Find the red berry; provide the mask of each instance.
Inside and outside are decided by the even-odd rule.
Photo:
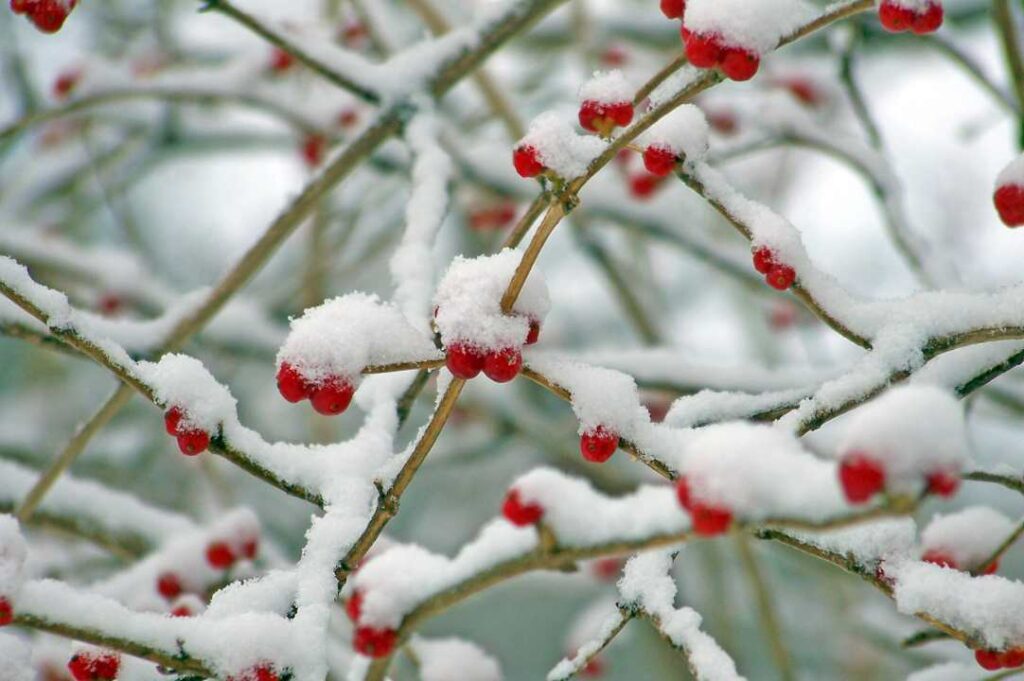
[[[13,607],[10,601],[5,597],[0,597],[0,627],[8,625],[13,622]]]
[[[485,357],[483,371],[488,378],[498,383],[503,383],[513,380],[521,370],[523,362],[521,351],[513,346],[496,351],[489,352]]]
[[[981,574],[986,575],[990,575],[996,573],[999,567],[999,559],[993,561],[988,564],[981,570]]]
[[[812,107],[822,103],[823,99],[822,94],[811,80],[800,77],[795,77],[780,80],[778,84],[786,89],[801,103]]]
[[[358,622],[361,616],[362,608],[363,595],[361,591],[355,590],[349,598],[345,605],[345,610],[351,621]]]
[[[732,111],[726,110],[717,110],[708,112],[707,119],[712,129],[721,134],[726,136],[734,134],[738,130],[739,124],[736,116]]]
[[[643,157],[645,168],[653,175],[660,177],[664,177],[672,173],[678,160],[677,156],[673,150],[663,145],[651,145],[644,150]]]
[[[676,482],[676,492],[678,500],[681,506],[688,511],[691,509],[691,495],[688,481],[685,476],[680,476]]]
[[[715,34],[702,34],[690,32],[684,26],[682,32],[687,58],[692,65],[699,68],[711,68],[717,65],[722,59],[723,48],[719,37]]]
[[[255,681],[279,681],[280,678],[273,666],[266,664],[261,664],[255,668]]]
[[[870,498],[883,489],[885,482],[885,472],[880,463],[861,452],[855,452],[848,456],[840,463],[838,471],[841,485],[847,500],[851,503],[858,504],[867,502]]]
[[[502,508],[502,513],[505,518],[514,525],[522,527],[535,524],[540,521],[544,513],[543,507],[536,503],[525,503],[521,500],[520,495],[518,490],[513,488],[508,492]]]
[[[114,653],[80,653],[72,656],[67,665],[69,672],[76,681],[110,681],[116,678],[120,668],[120,656]]]
[[[271,55],[269,69],[275,73],[282,73],[289,70],[295,64],[296,60],[292,54],[278,47],[274,47]]]
[[[1024,225],[1024,186],[1015,184],[1009,184],[998,187],[994,194],[994,204],[1003,223],[1009,227],[1018,227]]]
[[[975,650],[975,659],[979,666],[986,670],[991,671],[997,670],[1002,668],[1002,662],[1001,655],[998,651],[990,650],[979,650]]]
[[[191,617],[193,614],[191,610],[187,605],[183,604],[175,607],[171,609],[170,615],[173,617]]]
[[[486,357],[484,353],[474,346],[459,343],[448,347],[446,355],[446,365],[448,369],[454,376],[464,379],[471,379],[478,375],[484,368]]]
[[[187,429],[185,430],[179,430],[176,439],[180,451],[187,456],[196,456],[207,449],[210,442],[210,437],[208,433],[199,429]]]
[[[594,561],[592,568],[594,573],[597,578],[607,581],[614,581],[619,574],[623,566],[623,559],[611,557],[612,558],[604,558]]]
[[[896,33],[905,31],[910,29],[915,19],[915,13],[910,9],[888,1],[883,1],[879,9],[879,18],[883,28],[890,32]]]
[[[670,19],[676,19],[682,17],[685,11],[685,0],[660,0],[660,7],[663,14]]]
[[[209,544],[206,550],[206,558],[209,565],[216,569],[227,569],[235,562],[236,557],[232,549],[226,542],[220,541],[216,541]]]
[[[940,567],[955,569],[959,569],[956,560],[949,554],[941,549],[929,549],[922,554],[921,561],[934,564]]]
[[[280,393],[288,402],[296,403],[309,397],[311,392],[311,387],[302,375],[289,363],[283,362],[278,371],[276,377],[277,386]]]
[[[326,151],[327,143],[326,138],[319,134],[313,133],[305,136],[301,148],[301,155],[307,166],[312,169],[318,167],[322,162]]]
[[[912,32],[919,35],[931,33],[937,31],[941,26],[943,22],[944,14],[941,4],[933,3],[928,6],[926,10],[915,14],[910,27]]]
[[[539,321],[534,319],[529,319],[529,330],[525,341],[525,345],[532,345],[538,342],[541,329],[541,325]]]
[[[605,670],[605,666],[602,660],[598,657],[594,657],[588,661],[580,672],[582,676],[593,678],[602,676]]]
[[[351,382],[341,377],[331,377],[314,388],[311,395],[311,403],[315,411],[324,415],[337,415],[343,413],[348,407],[352,400],[355,390]]]
[[[776,264],[774,257],[774,253],[767,247],[763,246],[754,249],[752,257],[755,270],[763,274],[768,274]]]
[[[614,453],[618,447],[620,439],[618,434],[600,425],[592,430],[585,432],[580,438],[580,450],[584,459],[591,462],[602,463],[608,460]]]
[[[164,414],[165,427],[166,433],[173,436],[177,435],[178,427],[183,416],[182,411],[177,407],[172,407]]]
[[[743,48],[734,47],[724,49],[720,63],[721,71],[730,79],[736,81],[745,81],[751,79],[758,71],[760,60],[759,55]]]
[[[165,598],[170,601],[176,598],[182,593],[183,589],[180,579],[175,573],[168,572],[160,575],[157,580],[157,591]]]
[[[34,5],[37,0],[10,0],[10,9],[15,14],[23,14],[29,11],[30,8]]]
[[[523,177],[528,178],[537,176],[545,171],[545,165],[540,161],[539,154],[536,148],[530,145],[524,145],[515,148],[513,152],[513,164],[518,174]]]
[[[391,629],[376,629],[368,627],[358,627],[355,632],[353,646],[357,652],[368,657],[379,658],[388,656],[393,650],[397,641],[397,636],[395,631]]]
[[[628,126],[632,122],[634,114],[634,106],[629,102],[618,102],[606,106],[606,116],[613,121],[615,125],[622,127]]]
[[[1000,662],[1002,668],[1014,668],[1024,666],[1024,648],[1011,648],[1000,653]]]
[[[591,100],[587,100],[582,103],[578,113],[578,119],[581,126],[586,130],[594,132],[598,132],[598,119],[603,119],[604,115],[604,106],[598,102]]]
[[[247,559],[252,560],[256,558],[259,550],[259,537],[251,537],[243,541],[241,548],[241,555]]]
[[[353,108],[347,108],[340,112],[337,119],[338,124],[343,128],[348,128],[357,124],[359,120],[359,112]]]
[[[600,60],[604,65],[612,67],[618,67],[623,65],[629,60],[629,55],[627,51],[620,46],[613,45],[605,49],[600,56]]]
[[[958,489],[960,484],[960,478],[955,472],[946,470],[939,470],[931,473],[926,477],[927,487],[929,493],[946,498],[952,497]]]
[[[795,270],[791,266],[780,264],[776,264],[769,272],[766,276],[766,282],[772,287],[781,291],[787,290],[794,282],[796,278]]]
[[[53,87],[53,96],[58,99],[63,99],[67,98],[78,83],[82,74],[80,70],[76,69],[62,72],[55,81]]]
[[[690,512],[693,531],[699,536],[714,536],[726,532],[732,522],[732,512],[727,508],[705,504],[691,499],[690,506]]]
[[[661,184],[661,178],[647,173],[640,173],[629,177],[629,185],[630,193],[635,197],[641,199],[649,199]]]
[[[40,31],[47,33],[55,33],[62,27],[75,3],[71,0],[66,7],[63,0],[37,0],[34,4],[27,9],[28,17]]]
[[[98,312],[105,316],[114,316],[120,312],[124,304],[124,300],[118,295],[114,293],[105,293],[98,300],[96,306]]]

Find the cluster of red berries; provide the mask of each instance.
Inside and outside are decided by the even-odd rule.
[[[1003,223],[1009,227],[1018,227],[1024,225],[1024,185],[1013,183],[1009,183],[997,187],[993,197],[994,204]]]
[[[69,661],[67,667],[75,681],[111,681],[117,678],[121,662],[119,654],[111,652],[84,652],[73,655]]]
[[[766,283],[777,290],[784,291],[792,286],[796,278],[796,272],[792,267],[776,260],[776,255],[770,248],[763,246],[754,249],[752,254],[753,266],[760,273],[764,275]]]
[[[985,670],[992,671],[1007,668],[1015,668],[1024,666],[1024,648],[1018,647],[1016,648],[1010,648],[1002,651],[990,650],[975,650],[975,656],[976,662]]]
[[[236,676],[232,675],[227,677],[227,681],[280,681],[280,677],[272,663],[262,662],[244,671],[241,675]]]
[[[739,46],[725,44],[722,36],[716,33],[705,34],[693,32],[682,26],[681,31],[687,58],[692,65],[699,68],[718,68],[725,76],[735,81],[745,81],[751,79],[757,73],[760,63],[760,57],[758,53]]]
[[[259,549],[259,540],[255,537],[246,537],[236,541],[216,540],[211,542],[207,545],[205,555],[208,563],[212,568],[223,570],[228,569],[241,558],[251,560],[255,559]]]
[[[883,464],[866,452],[854,450],[842,458],[838,470],[839,479],[845,496],[850,503],[857,504],[865,503],[885,488],[886,474]],[[945,498],[952,497],[959,488],[960,478],[955,472],[943,468],[929,473],[925,476],[927,492]]]
[[[52,87],[53,96],[59,100],[67,99],[80,81],[82,76],[82,71],[76,68],[72,68],[64,71],[59,74]]]
[[[602,425],[598,425],[594,428],[583,433],[580,439],[580,451],[585,460],[595,463],[602,463],[608,460],[618,448],[620,441],[619,434]]]
[[[506,520],[518,527],[523,527],[539,523],[544,514],[544,509],[539,503],[525,502],[521,497],[519,490],[512,488],[507,494],[502,507],[502,514]]]
[[[530,178],[538,176],[546,172],[547,168],[541,160],[539,151],[533,145],[527,144],[523,144],[514,148],[513,153],[513,164],[515,169],[520,176],[526,178]]]
[[[614,128],[628,126],[632,121],[634,114],[634,108],[631,102],[626,101],[609,103],[589,99],[582,102],[578,115],[579,123],[585,130],[597,133],[603,137],[608,137]]]
[[[343,413],[350,404],[355,392],[355,387],[352,381],[342,376],[331,376],[316,384],[309,381],[292,365],[283,361],[275,377],[280,394],[290,403],[297,403],[305,399],[309,399],[315,411],[324,415],[337,415]]]
[[[353,641],[353,648],[362,655],[373,658],[385,657],[391,654],[397,642],[397,633],[394,629],[386,628],[376,628],[358,624],[361,620],[363,595],[361,591],[357,590],[349,597],[345,607],[347,615],[356,626]]]
[[[55,33],[62,27],[68,16],[77,4],[77,0],[10,0],[10,8],[16,14],[25,14],[39,30],[45,33]]]
[[[942,567],[958,570],[964,569],[958,563],[956,559],[948,552],[940,548],[933,548],[925,551],[920,560]],[[993,574],[998,570],[999,564],[998,559],[986,565],[980,570],[980,574],[988,575]]]
[[[913,9],[889,0],[884,0],[879,7],[879,20],[885,30],[896,33],[910,31],[916,34],[926,34],[934,32],[943,24],[943,8],[939,2],[929,2],[926,7],[920,10]]]
[[[173,405],[164,415],[165,429],[168,434],[175,437],[180,451],[187,456],[195,456],[206,450],[210,442],[210,435],[206,431],[190,426],[186,423],[182,423],[184,416],[182,409]]]
[[[446,366],[453,376],[467,380],[474,378],[482,371],[487,377],[496,382],[503,383],[510,381],[518,375],[522,367],[523,362],[520,348],[512,346],[486,351],[467,342],[456,341],[446,347]],[[540,321],[530,317],[528,332],[524,341],[524,345],[533,345],[538,341],[541,328]],[[437,309],[433,312],[436,318]]]
[[[679,503],[691,515],[691,523],[694,533],[699,536],[709,537],[725,533],[733,522],[733,515],[730,509],[724,506],[711,504],[695,499],[691,491],[689,480],[684,476],[680,476],[676,483],[676,492]]]
[[[0,596],[0,627],[9,625],[13,622],[14,616],[13,606],[8,598]]]
[[[510,224],[516,216],[516,205],[510,201],[504,201],[492,206],[475,208],[468,213],[468,219],[469,227],[475,231],[484,231],[501,230]]]

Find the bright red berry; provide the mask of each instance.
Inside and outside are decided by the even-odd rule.
[[[601,463],[607,461],[614,453],[618,447],[620,439],[618,434],[599,424],[597,427],[584,433],[580,440],[580,450],[583,458],[590,462]]]
[[[65,5],[64,0],[36,0],[36,2],[30,5],[26,11],[29,18],[39,30],[45,33],[55,33],[63,26],[71,10],[76,3],[72,0]]]
[[[944,14],[942,5],[938,3],[933,3],[928,5],[927,9],[921,12],[915,14],[910,26],[910,29],[913,33],[921,35],[935,32],[940,28],[943,22]]]
[[[195,456],[203,452],[208,448],[210,441],[210,437],[208,433],[200,429],[179,429],[176,439],[180,451],[187,456]]]
[[[314,410],[323,415],[337,415],[343,413],[348,407],[355,393],[355,389],[351,382],[341,377],[331,377],[322,383],[314,387],[310,399]]]
[[[915,13],[910,9],[901,5],[888,1],[883,1],[879,9],[879,16],[880,22],[885,30],[896,33],[909,30],[915,19]]]
[[[486,356],[481,350],[471,345],[459,343],[448,346],[446,356],[446,365],[448,369],[454,376],[464,379],[471,379],[478,375],[484,368]]]
[[[1024,666],[1024,648],[1011,648],[1000,653],[1000,663],[1003,668],[1014,668]]]
[[[183,417],[182,411],[177,407],[172,407],[164,414],[165,429],[168,434],[173,436],[177,435],[179,425]]]
[[[176,606],[169,612],[172,617],[191,617],[193,613],[190,607],[184,603],[180,605]]]
[[[324,158],[327,146],[327,141],[324,136],[316,133],[312,133],[305,136],[302,143],[301,150],[301,155],[307,166],[311,169],[315,168],[321,164]]]
[[[8,625],[12,623],[14,618],[13,607],[10,601],[5,597],[0,597],[0,627]]]
[[[685,0],[660,0],[660,9],[665,16],[670,19],[676,19],[682,17],[685,11]]]
[[[226,569],[232,566],[236,559],[234,552],[226,542],[220,541],[215,541],[208,545],[206,551],[206,558],[209,565],[216,569]]]
[[[940,549],[930,549],[925,551],[921,558],[922,561],[942,567],[954,569],[959,569],[956,560],[948,553]]]
[[[947,470],[939,470],[931,473],[926,477],[927,487],[929,493],[946,498],[952,497],[958,489],[960,484],[960,478],[955,472]]]
[[[180,579],[175,573],[168,572],[160,574],[157,580],[157,591],[166,599],[170,601],[176,598],[182,593],[183,589]]]
[[[695,534],[706,537],[718,535],[727,531],[732,522],[732,514],[730,510],[723,507],[705,504],[691,499],[689,511],[691,516],[692,527]]]
[[[859,504],[867,502],[870,498],[883,489],[885,482],[885,472],[881,464],[863,453],[855,452],[848,456],[840,463],[838,471],[841,485],[847,499],[850,503]]]
[[[991,562],[985,566],[980,572],[984,575],[990,575],[996,573],[999,567],[999,561],[998,559]]]
[[[1007,184],[997,188],[993,198],[996,209],[1003,223],[1009,227],[1018,227],[1024,225],[1024,186],[1015,184]]]
[[[527,178],[534,177],[544,172],[546,168],[540,159],[538,150],[531,145],[524,145],[515,148],[513,152],[513,164],[518,174],[523,177]]]
[[[723,48],[720,37],[715,34],[703,34],[690,32],[683,26],[682,33],[687,58],[692,65],[699,68],[711,68],[715,66],[721,61],[723,54]]]
[[[35,4],[36,0],[10,0],[10,9],[15,14],[23,14],[29,11],[30,8]]]
[[[275,73],[282,73],[287,71],[293,67],[296,61],[295,57],[290,53],[278,47],[274,47],[271,56],[269,66],[270,70]]]
[[[363,595],[361,591],[355,590],[349,598],[345,605],[345,610],[350,620],[354,622],[358,622],[360,618],[362,610]]]
[[[518,490],[513,488],[508,492],[502,508],[502,513],[505,518],[514,525],[522,527],[535,524],[540,521],[544,513],[543,507],[536,503],[524,503],[521,498]]]
[[[56,99],[64,99],[68,97],[81,79],[82,73],[79,69],[72,69],[61,73],[54,82],[53,89],[53,94]]]
[[[283,362],[278,371],[276,377],[277,386],[280,393],[288,402],[296,403],[309,397],[312,391],[311,387],[304,377],[289,363]]]
[[[766,274],[766,282],[772,287],[781,291],[787,290],[795,282],[796,276],[795,270],[790,266],[782,264],[777,264]]]
[[[353,646],[357,652],[368,657],[379,658],[388,656],[393,650],[397,641],[397,636],[395,631],[391,629],[378,629],[367,627],[358,627],[355,632]]]
[[[580,672],[581,675],[585,677],[594,678],[602,676],[605,671],[605,666],[600,657],[594,657],[589,660]]]
[[[279,681],[280,678],[273,665],[268,663],[261,663],[246,670],[239,676],[228,676],[226,681]]]
[[[758,54],[740,47],[730,47],[723,50],[722,56],[719,65],[724,75],[734,81],[745,81],[751,79],[757,73],[761,59]]]
[[[766,245],[753,250],[752,259],[755,270],[763,274],[768,274],[776,264],[774,257],[774,253]]]
[[[991,671],[997,670],[1002,668],[1001,654],[997,651],[991,650],[982,650],[980,649],[975,651],[975,659],[979,666],[986,670]]]
[[[120,656],[115,653],[80,653],[72,656],[67,665],[69,671],[76,681],[111,681],[116,678],[120,669]]]
[[[667,147],[662,145],[651,145],[646,148],[643,153],[643,159],[645,167],[650,174],[660,177],[666,176],[673,172],[678,159],[674,151]]]
[[[484,362],[483,371],[488,378],[498,383],[503,383],[513,380],[521,370],[523,361],[520,349],[513,347],[509,347],[487,353]]]
[[[532,345],[538,342],[541,329],[541,325],[539,321],[534,319],[529,319],[529,330],[525,341],[525,345]]]

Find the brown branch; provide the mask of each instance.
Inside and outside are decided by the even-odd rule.
[[[1009,0],[993,0],[992,12],[997,31],[1002,43],[1003,51],[1015,96],[1019,115],[1024,115],[1024,58],[1022,54],[1021,38],[1017,31],[1017,23]]]

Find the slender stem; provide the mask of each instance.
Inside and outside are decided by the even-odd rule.
[[[971,570],[971,574],[975,575],[983,573],[985,569],[997,562],[1002,556],[1020,537],[1024,532],[1024,522],[1020,522],[1017,526],[992,553]]]
[[[1022,57],[1022,46],[1010,0],[993,0],[992,11],[998,34],[1001,40],[1005,58],[1017,104],[1020,130],[1019,144],[1024,148],[1024,57]]]
[[[389,373],[411,370],[415,369],[422,370],[429,370],[439,368],[445,365],[445,359],[431,359],[415,361],[399,362],[389,364],[375,365],[371,365],[364,368],[362,372],[365,375]]]
[[[589,666],[623,630],[628,623],[634,619],[636,615],[629,611],[620,611],[619,621],[607,633],[601,640],[596,648],[587,655],[581,659],[576,654],[571,661],[574,669],[569,674],[557,677],[554,681],[567,681],[581,672]]]
[[[636,91],[632,102],[635,106],[641,103],[660,85],[664,82],[672,75],[688,63],[685,52],[680,52],[673,60],[669,62]]]
[[[742,534],[735,534],[735,542],[744,571],[757,599],[759,616],[761,627],[767,638],[781,678],[785,681],[791,681],[796,678],[771,593],[762,573],[749,542],[749,538]]]
[[[501,248],[517,248],[534,223],[547,208],[551,200],[547,193],[542,191],[532,202],[524,214],[510,232],[503,243]]]
[[[537,229],[526,249],[501,299],[501,309],[506,314],[510,313],[545,243],[566,213],[564,205],[560,202],[550,204],[542,222]]]

